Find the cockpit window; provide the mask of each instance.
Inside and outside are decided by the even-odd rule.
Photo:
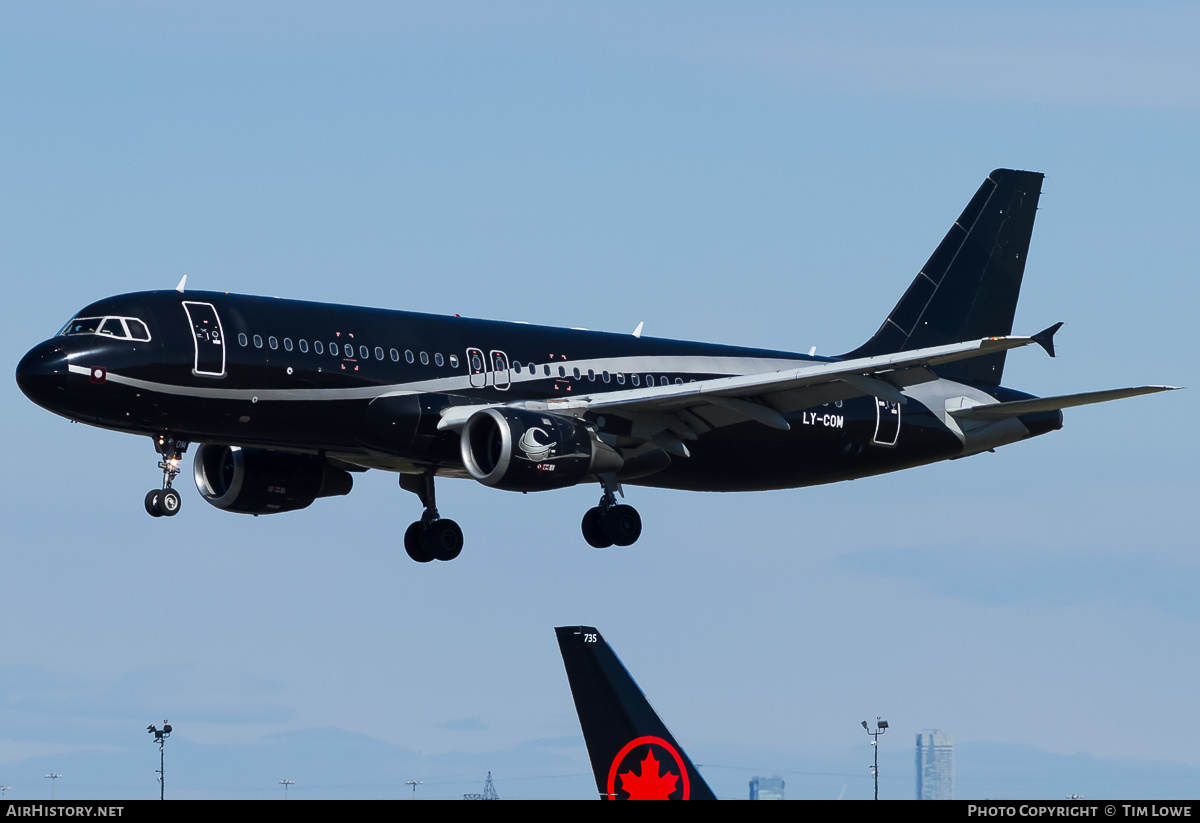
[[[100,317],[84,318],[73,318],[59,333],[59,336],[69,336],[89,334],[97,334],[112,338],[144,342],[150,340],[150,333],[145,323],[137,318],[127,317]]]
[[[99,328],[98,333],[102,335],[123,338],[128,336],[121,318],[106,317]]]
[[[94,334],[99,326],[103,318],[74,318],[63,327],[58,336],[66,336],[82,334]]]
[[[140,341],[150,341],[150,334],[148,328],[141,320],[134,318],[125,318],[126,325],[133,340]]]

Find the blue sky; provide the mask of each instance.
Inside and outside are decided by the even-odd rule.
[[[1150,383],[1198,386],[1195,327],[1200,125],[1199,13],[1191,4],[1018,4],[975,10],[956,4],[586,4],[12,3],[0,7],[0,267],[6,287],[0,342],[11,364],[88,302],[113,293],[171,287],[186,273],[190,287],[623,331],[644,320],[649,335],[838,354],[871,335],[988,171],[1002,165],[1047,173],[1015,330],[1028,334],[1063,319],[1056,360],[1026,349],[1009,355],[1005,383],[1041,395]],[[598,552],[583,545],[578,520],[599,494],[593,486],[519,497],[460,480],[439,484],[439,507],[463,526],[468,542],[459,561],[418,567],[403,554],[401,535],[420,507],[388,474],[365,475],[352,494],[285,515],[252,519],[211,509],[184,482],[184,511],[170,522],[146,517],[141,496],[159,480],[148,441],[71,424],[30,404],[10,380],[3,392],[3,573],[0,577],[0,781],[18,797],[49,797],[45,772],[62,772],[57,797],[157,797],[147,725],[169,717],[168,794],[183,797],[272,797],[287,776],[293,797],[406,797],[409,778],[430,798],[479,791],[489,768],[503,797],[589,797],[594,790],[552,628],[576,622],[600,627],[722,797],[742,797],[753,773],[783,773],[791,796],[869,798],[865,717],[889,718],[881,795],[911,797],[913,736],[934,727],[956,735],[960,797],[1197,797],[1200,759],[1180,727],[1200,680],[1195,416],[1189,391],[1068,411],[1063,431],[974,458],[836,486],[737,496],[631,489],[646,528],[636,548]]]

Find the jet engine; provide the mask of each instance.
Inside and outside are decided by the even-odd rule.
[[[303,509],[310,505],[316,498],[349,494],[352,487],[352,477],[348,472],[330,467],[323,459],[315,455],[291,453],[212,444],[204,444],[197,449],[194,460],[194,479],[201,496],[212,505],[228,511],[258,515]]]
[[[460,447],[462,460],[472,477],[485,485],[512,491],[538,491],[572,486],[592,475],[620,470],[624,460],[616,450],[599,440],[587,426],[577,419],[539,412],[505,408],[487,408],[472,414],[461,432]]]

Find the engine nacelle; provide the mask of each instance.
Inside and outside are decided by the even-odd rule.
[[[463,462],[472,477],[485,485],[511,491],[536,491],[567,487],[578,483],[589,476],[604,472],[616,472],[623,466],[623,458],[613,448],[598,440],[589,428],[576,419],[552,414],[505,408],[488,408],[477,412],[469,418],[461,433],[460,449]]]
[[[303,509],[311,504],[316,498],[349,494],[354,480],[348,472],[332,468],[319,456],[210,444],[204,444],[197,449],[194,460],[194,479],[201,496],[212,505],[228,511],[258,515]]]

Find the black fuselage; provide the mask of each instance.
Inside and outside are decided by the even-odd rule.
[[[792,353],[511,323],[217,293],[162,291],[115,296],[89,305],[76,318],[135,318],[145,323],[150,340],[139,339],[128,320],[124,337],[70,329],[32,349],[17,368],[21,388],[37,403],[66,417],[106,428],[197,442],[326,454],[359,466],[411,471],[431,467],[441,474],[463,474],[455,433],[437,430],[438,414],[448,406],[536,401],[764,372],[831,360]],[[688,446],[690,457],[659,461],[656,470],[625,482],[684,489],[729,491],[794,487],[869,475],[962,455],[965,443],[918,401],[891,412],[874,397],[860,395],[787,412],[788,432],[747,421],[716,427]],[[589,422],[620,437],[623,421],[600,414]]]

